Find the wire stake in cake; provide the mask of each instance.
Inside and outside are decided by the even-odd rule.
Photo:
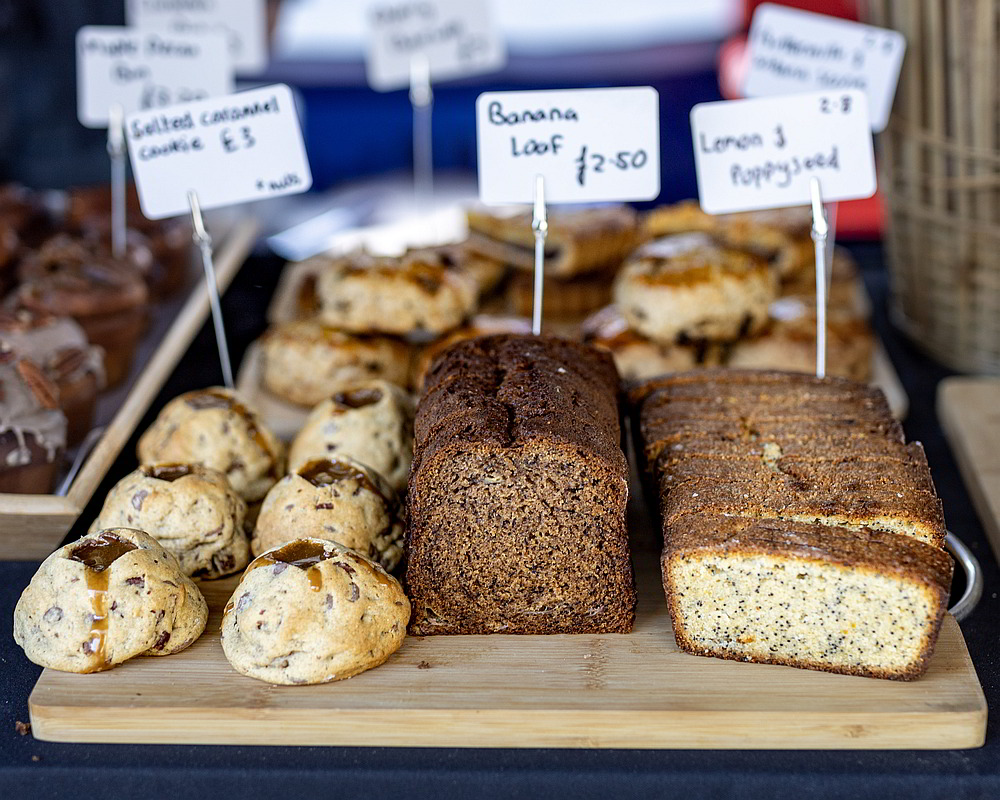
[[[820,183],[819,178],[814,177],[810,178],[810,194],[812,214],[812,227],[811,234],[815,248],[816,296],[816,376],[822,378],[826,372],[826,336],[827,284],[827,244],[829,229],[826,214],[823,208]]]
[[[202,258],[213,321],[225,386],[234,389],[232,370],[224,327],[219,293],[212,252],[212,239],[205,226],[197,193],[193,190],[189,190],[187,195],[191,211],[193,227],[193,239],[200,249]]]
[[[112,253],[116,259],[125,257],[126,241],[126,201],[125,194],[126,172],[126,156],[124,136],[124,111],[121,103],[115,103],[110,106],[109,113],[107,148],[111,164],[111,221]]]
[[[537,336],[541,334],[543,296],[544,258],[546,236],[548,231],[547,212],[545,202],[545,190],[544,177],[540,174],[535,177],[533,204],[532,225],[535,241],[533,305],[532,326],[532,333]]]

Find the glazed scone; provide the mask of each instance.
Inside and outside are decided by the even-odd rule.
[[[545,247],[545,273],[551,277],[567,278],[603,270],[621,263],[638,244],[640,237],[635,211],[626,206],[607,206],[568,211],[551,211],[548,216],[548,231]],[[534,265],[534,235],[529,212],[507,215],[494,213],[483,208],[474,208],[467,212],[469,235],[467,242],[469,248],[517,268],[532,272]]]
[[[460,341],[481,336],[502,333],[531,333],[531,321],[521,317],[480,314],[472,318],[468,324],[456,329],[443,337],[425,346],[414,361],[414,366],[412,384],[417,391],[422,389],[425,376],[434,360],[450,346]]]
[[[106,670],[137,655],[168,655],[181,651],[195,641],[205,629],[208,613],[207,605],[196,585],[181,571],[175,558],[146,533],[130,528],[115,528],[94,532],[59,549],[46,558],[19,599],[14,614],[14,638],[33,663],[62,671],[84,673]]]
[[[610,305],[593,314],[581,324],[581,337],[585,343],[610,351],[623,381],[638,381],[659,375],[695,369],[700,366],[716,366],[722,357],[723,348],[708,342],[688,344],[665,344],[648,339],[631,329],[617,306]]]
[[[232,667],[241,673],[274,684],[315,684],[348,678],[382,664],[403,643],[411,606],[399,583],[376,563],[333,541],[318,539],[299,539],[259,555],[248,567],[227,606],[223,618],[221,636],[223,650]]]
[[[264,501],[253,533],[252,548],[255,556],[298,538],[329,539],[364,554],[391,572],[402,558],[403,527],[400,506],[396,494],[379,474],[357,462],[341,457],[310,461],[287,475],[270,490]]]
[[[107,495],[102,510],[91,526],[90,533],[109,528],[122,527],[138,528],[146,532],[177,559],[184,574],[193,577],[211,579],[242,570],[249,561],[250,549],[245,527],[246,503],[231,487],[222,473],[194,464],[159,463],[143,465],[118,482]]]
[[[776,520],[753,520],[714,514],[685,516],[674,520],[666,529],[662,569],[677,646],[688,652],[736,660],[788,665],[840,673],[901,680],[914,680],[926,671],[947,606],[953,566],[950,557],[940,549],[899,536],[867,530],[858,531]]]
[[[183,393],[166,404],[154,422],[141,436],[137,448],[138,461],[143,464],[164,463],[198,464],[223,473],[234,490],[248,503],[261,499],[284,472],[284,448],[281,442],[263,423],[257,414],[232,390],[220,386]]]
[[[811,209],[805,206],[716,215],[710,215],[703,211],[696,200],[686,200],[678,203],[653,209],[646,215],[643,225],[647,235],[654,238],[694,232],[708,234],[727,247],[752,253],[773,261],[781,277],[796,275],[804,263],[806,248],[811,248]]]
[[[404,387],[408,385],[411,359],[411,347],[401,340],[386,336],[363,336],[346,333],[315,319],[291,321],[274,325],[260,338],[261,380],[264,387],[274,394],[293,403],[311,407],[333,394],[361,381],[373,379],[383,379]]]
[[[311,460],[346,457],[355,460],[376,471],[397,491],[405,489],[412,456],[414,402],[410,395],[399,387],[384,381],[368,381],[333,395],[313,408],[289,449],[289,471],[295,471]]]
[[[446,268],[471,277],[475,283],[480,297],[488,295],[494,291],[506,275],[508,267],[502,262],[472,250],[465,242],[409,250],[403,257],[404,264],[414,261],[440,264]]]
[[[734,342],[727,358],[727,365],[736,368],[779,369],[790,371],[815,373],[816,360],[816,306],[806,298],[784,296],[773,302],[770,308],[771,320],[766,329],[757,335]],[[866,321],[851,313],[844,313],[828,307],[826,333],[826,374],[867,382],[871,376],[874,336]]]
[[[777,296],[778,283],[776,275],[764,260],[740,251],[722,248],[702,234],[688,234],[652,242],[624,265],[615,282],[614,300],[632,329],[649,338],[666,343],[673,343],[682,337],[691,340],[731,340],[760,330],[767,322],[769,305]]]
[[[438,335],[458,326],[476,309],[479,292],[477,284],[471,276],[452,269],[437,261],[414,258],[405,259],[354,254],[337,260],[319,274],[316,289],[321,308],[320,319],[327,324],[354,333],[380,333],[394,335]]]

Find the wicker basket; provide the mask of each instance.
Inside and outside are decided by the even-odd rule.
[[[887,242],[892,282],[892,312],[896,323],[920,346],[945,365],[964,371],[1000,373],[1000,39],[1000,0],[869,0],[871,23],[901,31],[907,38],[907,51],[892,118],[881,140],[881,186],[890,208]]]

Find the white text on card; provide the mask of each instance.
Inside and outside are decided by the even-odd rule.
[[[810,179],[818,178],[824,202],[870,197],[876,190],[873,144],[864,93],[852,90],[698,104],[691,111],[691,123],[701,207],[714,214],[807,204],[810,200]]]
[[[204,209],[303,192],[310,188],[312,180],[291,91],[287,86],[281,84],[155,111],[138,112],[126,118],[126,137],[142,210],[150,220],[189,213],[188,191],[195,190]]]
[[[266,0],[126,0],[126,22],[134,27],[173,31],[178,33],[213,31],[223,33],[226,37],[234,67],[238,73],[254,74],[263,70],[268,64]]]
[[[568,203],[656,199],[660,190],[658,93],[651,87],[614,88],[483,93],[476,101],[479,199],[488,204],[532,202],[536,174],[544,177],[547,203]]]
[[[80,29],[76,36],[78,119],[87,127],[107,127],[109,119],[109,108],[118,103],[126,114],[139,110],[156,108],[231,93],[233,89],[233,71],[224,36],[218,33],[186,34],[138,30],[122,27],[88,26]]]
[[[872,130],[879,132],[886,128],[897,85],[905,48],[905,39],[901,33],[834,17],[766,3],[755,10],[748,37],[748,69],[743,92],[750,97],[779,95],[815,91],[858,89],[867,95]]]
[[[425,58],[431,81],[435,82],[495,71],[502,68],[506,60],[504,41],[495,25],[490,0],[377,0],[367,7],[368,23],[367,75],[370,86],[381,92],[409,86],[413,58]]]

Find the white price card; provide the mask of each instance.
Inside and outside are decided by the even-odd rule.
[[[312,180],[291,91],[286,85],[279,84],[155,111],[140,111],[125,118],[126,139],[143,214],[152,220],[189,213],[188,190],[196,190],[202,208],[211,208],[307,191]]]
[[[489,0],[376,0],[367,8],[368,24],[367,76],[370,87],[381,92],[409,86],[414,57],[426,57],[431,81],[440,81],[500,70],[506,62],[506,50],[498,29],[495,25]]]
[[[254,74],[263,70],[268,64],[267,37],[267,22],[265,0],[126,0],[126,22],[133,27],[172,31],[176,33],[214,31],[223,33],[226,37],[234,67],[238,73]]]
[[[480,94],[476,103],[479,189],[480,201],[489,204],[532,202],[535,176],[543,175],[546,203],[567,203],[656,199],[660,190],[658,93],[651,87],[495,92]]]
[[[859,89],[698,104],[691,110],[691,123],[701,207],[708,213],[717,214],[807,204],[810,200],[810,178],[819,178],[823,202],[871,197],[876,188],[873,146],[865,96]]]
[[[219,33],[181,34],[107,26],[85,26],[76,35],[78,118],[84,126],[98,128],[107,127],[112,104],[119,104],[125,113],[232,93],[233,87],[233,70],[224,37]]]
[[[755,9],[748,36],[748,70],[744,85],[744,94],[753,97],[831,90],[858,89],[867,95],[872,130],[880,133],[887,125],[898,81],[905,48],[905,38],[901,33],[855,22],[787,7],[766,3]]]

